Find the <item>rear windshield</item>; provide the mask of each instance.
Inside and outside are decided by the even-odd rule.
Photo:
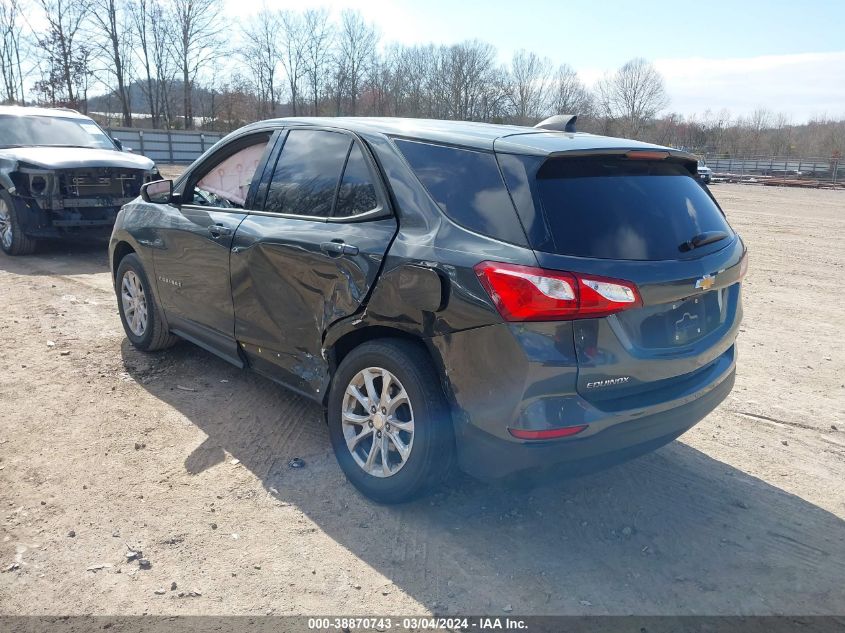
[[[721,211],[699,183],[682,164],[664,161],[633,160],[617,157],[591,157],[575,159],[554,159],[546,162],[537,172],[537,190],[552,236],[556,252],[568,255],[597,258],[636,260],[660,260],[693,258],[726,245],[727,239],[692,250],[684,246],[697,235],[721,230],[729,238],[733,233]]]

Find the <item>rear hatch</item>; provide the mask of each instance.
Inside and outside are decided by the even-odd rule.
[[[579,368],[578,391],[585,398],[606,409],[649,404],[650,399],[657,401],[699,379],[707,380],[733,361],[733,344],[741,317],[740,290],[745,248],[711,195],[695,178],[695,162],[682,156],[642,150],[539,159],[521,158],[532,197],[515,198],[541,268],[624,281],[635,285],[640,297],[632,306],[608,316],[575,320],[574,333]],[[502,162],[509,185],[514,185],[513,156]]]

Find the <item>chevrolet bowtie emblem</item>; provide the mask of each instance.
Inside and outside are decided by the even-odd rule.
[[[713,286],[715,278],[713,275],[708,274],[698,279],[695,283],[695,288],[698,289],[708,290]]]

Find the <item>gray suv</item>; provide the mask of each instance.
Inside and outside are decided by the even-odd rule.
[[[555,465],[577,472],[629,458],[667,443],[695,424],[725,398],[734,384],[737,333],[742,315],[740,289],[747,262],[745,246],[697,175],[695,157],[672,149],[620,139],[544,129],[445,121],[351,118],[293,118],[251,124],[219,142],[176,181],[151,182],[118,214],[109,251],[120,313],[128,340],[139,349],[153,351],[185,338],[239,367],[248,367],[323,405],[336,458],[349,480],[369,497],[387,503],[409,499],[448,477],[454,463],[477,477],[497,478]]]

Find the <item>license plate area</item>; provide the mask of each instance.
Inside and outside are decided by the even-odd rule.
[[[618,318],[633,347],[642,350],[662,350],[682,348],[694,344],[719,328],[727,317],[727,288],[707,291],[685,298],[619,313]]]
[[[666,321],[667,331],[671,333],[672,338],[671,342],[675,345],[685,345],[702,337],[707,331],[705,303],[702,297],[694,297],[671,304],[672,308],[666,313]]]

